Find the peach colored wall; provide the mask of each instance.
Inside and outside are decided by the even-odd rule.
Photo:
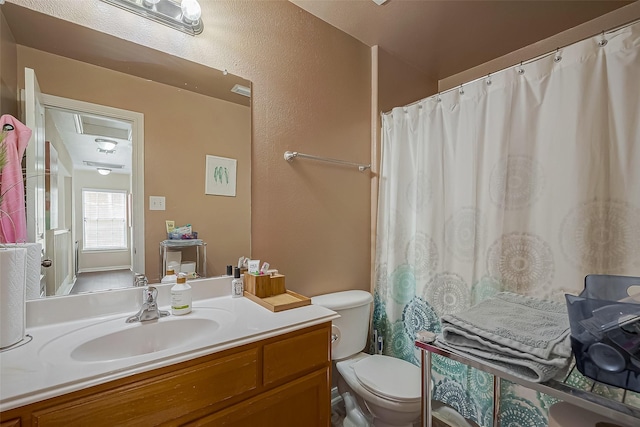
[[[566,46],[599,33],[622,25],[640,19],[640,1],[636,1],[585,23],[515,51],[491,61],[476,66],[464,71],[442,79],[438,83],[439,91],[443,91],[486,75],[520,63],[555,50],[556,48]]]
[[[205,31],[197,37],[191,37],[100,2],[11,0],[17,4],[219,69],[223,69],[251,80],[253,84],[252,181],[251,218],[252,257],[266,260],[287,275],[287,287],[310,296],[326,292],[350,289],[368,289],[370,274],[370,175],[357,170],[299,159],[291,164],[284,161],[283,152],[289,150],[368,163],[370,156],[370,53],[366,46],[287,1],[201,1]],[[147,228],[166,215],[148,215]],[[216,209],[204,206],[200,211],[212,217]],[[240,227],[226,226],[227,232],[236,232]],[[178,222],[192,219],[175,217]],[[147,194],[155,194],[157,186]]]
[[[383,49],[378,48],[378,65],[379,111],[383,112],[387,112],[395,107],[402,106],[429,96],[437,91],[437,81],[430,78],[412,65],[406,63]]]
[[[18,46],[18,70],[28,67],[35,69],[42,93],[140,112],[145,115],[145,241],[146,273],[151,282],[159,281],[159,242],[166,238],[165,219],[171,219],[181,225],[190,223],[208,245],[207,272],[209,276],[225,274],[225,266],[250,251],[250,181],[251,119],[250,108],[208,97],[25,47]],[[237,172],[237,197],[204,195],[205,169],[206,154],[238,159]],[[166,196],[166,211],[148,211],[148,199],[149,195]],[[19,86],[23,87],[24,76],[19,72]]]
[[[15,42],[4,16],[0,12],[0,115],[6,114],[10,114],[17,117],[18,113],[16,99],[17,76],[16,71],[16,47]]]

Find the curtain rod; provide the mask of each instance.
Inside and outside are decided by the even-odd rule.
[[[296,152],[286,151],[283,158],[289,162],[292,162],[294,158],[298,157],[327,162],[344,165],[350,166],[354,166],[358,167],[359,171],[362,172],[366,170],[371,168],[371,164],[361,164],[353,162],[336,159],[322,157]]]
[[[605,34],[609,34],[619,30],[633,25],[640,22],[640,18],[599,33],[593,34],[564,46],[558,47],[554,50],[515,64],[505,67],[494,72],[483,75],[475,79],[466,82],[459,85],[426,97],[405,105],[401,107],[409,107],[419,103],[431,97],[440,97],[440,95],[456,90],[462,90],[463,85],[468,85],[510,69],[515,66],[520,66],[532,63],[554,54],[558,54],[559,50],[593,37],[599,34],[603,36],[604,43],[606,44],[606,40],[604,38]],[[380,114],[384,116],[391,114],[392,110]]]

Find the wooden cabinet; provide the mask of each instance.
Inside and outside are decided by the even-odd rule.
[[[51,426],[180,425],[195,425],[280,426],[285,425],[328,426],[330,418],[330,322],[207,356],[111,382],[0,413],[0,427],[38,426],[43,427]]]
[[[226,426],[230,427],[265,426],[284,426],[325,427],[329,424],[330,414],[325,408],[330,406],[328,390],[329,384],[329,372],[328,367],[320,370],[235,405],[187,425],[197,427],[211,427]]]

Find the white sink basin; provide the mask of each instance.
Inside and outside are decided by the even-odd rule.
[[[199,340],[199,336],[214,333],[221,325],[213,319],[190,319],[186,318],[178,321],[138,323],[133,327],[104,335],[83,343],[71,351],[70,356],[73,360],[82,361],[93,361],[112,360],[152,353],[182,346],[191,342]]]
[[[234,322],[235,316],[229,311],[210,308],[200,308],[185,316],[170,316],[146,322],[126,323],[124,317],[97,323],[71,331],[45,344],[40,350],[39,355],[45,360],[63,362],[104,362],[122,359],[134,359],[151,353],[174,352],[214,343],[217,332]]]

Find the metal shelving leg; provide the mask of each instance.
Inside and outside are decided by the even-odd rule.
[[[501,378],[495,375],[493,375],[493,417],[493,427],[499,427],[500,398],[501,392]]]
[[[432,427],[431,404],[431,374],[432,356],[430,352],[426,351],[421,351],[421,362],[423,373],[422,377],[423,379],[423,391],[424,401],[422,407],[422,427]]]

